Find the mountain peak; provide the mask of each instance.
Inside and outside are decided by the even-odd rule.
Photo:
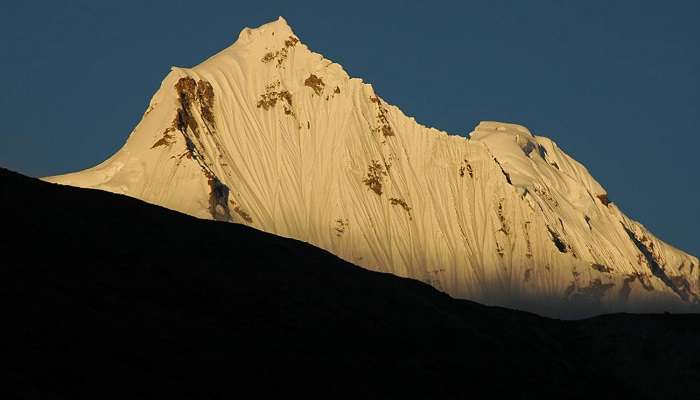
[[[289,27],[289,25],[286,19],[282,16],[278,16],[278,19],[276,21],[272,21],[277,24],[282,24],[288,27]]]
[[[261,25],[256,28],[251,28],[247,27],[242,30],[239,35],[239,40],[248,41],[259,38],[266,38],[270,40],[278,39],[285,40],[290,36],[296,36],[284,17],[280,16],[275,20],[271,21]]]
[[[607,197],[607,192],[586,170],[549,139],[533,135],[522,125],[492,121],[479,122],[469,140],[421,125],[379,97],[371,86],[348,76],[341,67],[300,43],[283,17],[258,27],[244,29],[238,42],[194,68],[176,69],[166,77],[143,118],[121,150],[102,164],[81,172],[48,179],[52,181],[118,192],[202,218],[216,219],[245,224],[271,233],[306,241],[366,268],[421,280],[454,296],[556,316],[589,315],[598,311],[661,311],[689,305],[700,301],[700,261],[661,241],[640,224],[624,215]]]

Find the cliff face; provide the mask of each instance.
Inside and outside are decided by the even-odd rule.
[[[622,213],[584,166],[572,159],[547,138],[533,135],[523,126],[496,122],[481,122],[467,139],[421,125],[378,96],[371,86],[347,75],[341,67],[306,48],[282,18],[255,29],[244,29],[235,44],[193,68],[173,68],[155,94],[143,118],[120,151],[100,165],[81,172],[46,178],[48,181],[121,193],[199,217],[242,223],[269,232],[310,242],[358,265],[371,269],[422,280],[456,297],[525,309],[553,316],[580,316],[598,312],[686,310],[698,302],[700,291],[699,260],[668,245]]]

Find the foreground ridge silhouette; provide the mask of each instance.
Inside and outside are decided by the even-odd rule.
[[[4,234],[0,240],[3,326],[0,334],[2,349],[3,398],[225,398],[247,394],[378,398],[415,397],[460,398],[478,396],[509,396],[513,398],[697,398],[700,375],[700,315],[608,315],[580,321],[561,321],[451,298],[421,282],[358,268],[325,251],[299,241],[278,237],[242,225],[200,220],[128,197],[105,192],[54,185],[0,169],[0,202]]]

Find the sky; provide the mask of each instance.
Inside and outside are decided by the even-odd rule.
[[[40,1],[0,2],[0,73],[3,78],[0,96],[0,166],[37,177],[84,169],[99,163],[119,149],[144,112],[151,97],[172,66],[193,66],[234,42],[243,27],[255,27],[284,15],[296,34],[309,48],[342,65],[351,76],[363,78],[384,98],[420,122],[454,134],[467,135],[480,120],[495,120],[523,124],[536,134],[546,136],[587,167],[621,209],[670,244],[700,256],[700,190],[698,186],[700,138],[700,1],[540,1],[382,2],[226,1]]]

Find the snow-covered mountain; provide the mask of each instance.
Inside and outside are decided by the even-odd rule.
[[[245,28],[233,45],[193,68],[173,68],[157,91],[143,117],[121,150],[98,166],[78,172],[44,179],[48,181],[121,193],[199,217],[246,224],[273,233],[310,242],[360,266],[425,281],[453,296],[559,316],[575,316],[614,311],[688,310],[700,301],[700,264],[697,259],[663,242],[643,227],[623,214],[585,167],[565,154],[551,139],[534,135],[523,126],[497,122],[481,122],[466,139],[421,125],[381,98],[369,84],[348,76],[341,66],[308,49],[282,18],[254,29]],[[244,249],[231,242],[230,257]]]

